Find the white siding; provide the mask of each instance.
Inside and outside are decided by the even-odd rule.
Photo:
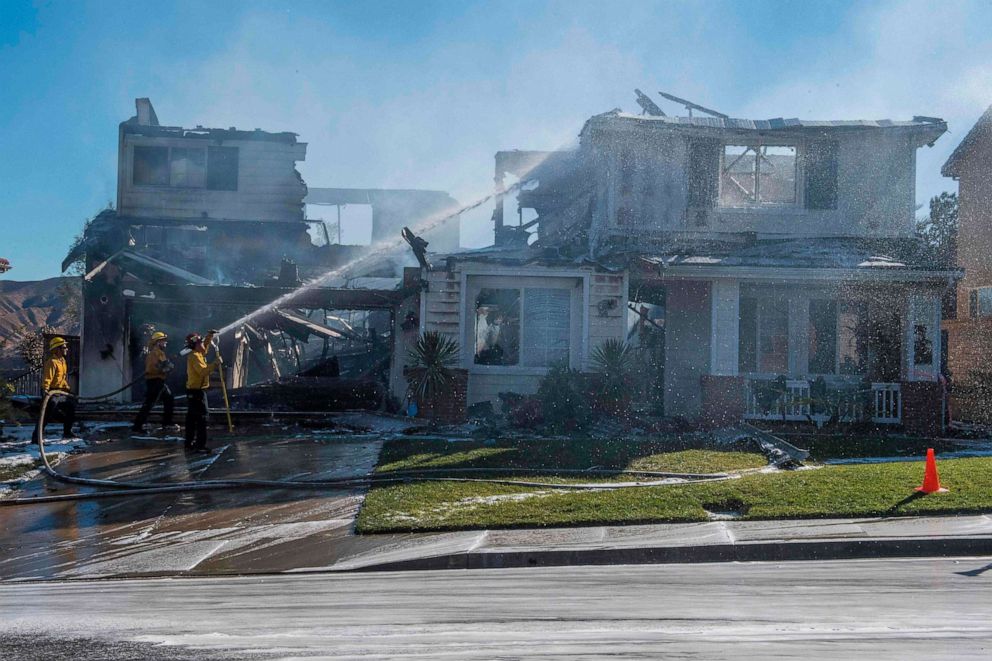
[[[296,173],[295,163],[305,159],[306,143],[291,144],[265,140],[228,140],[219,145],[216,141],[193,138],[157,138],[144,136],[126,135],[120,157],[119,194],[119,213],[124,216],[171,218],[200,218],[279,221],[301,221],[305,218],[302,204],[307,188]],[[238,187],[236,191],[209,190],[204,188],[173,188],[165,186],[135,186],[132,182],[133,149],[135,145],[184,147],[224,146],[239,148]]]
[[[426,274],[429,289],[422,295],[421,312],[421,330],[441,332],[457,340],[462,347],[462,365],[469,369],[468,404],[491,400],[497,406],[499,392],[535,393],[546,368],[477,366],[472,363],[474,355],[471,336],[474,332],[474,315],[470,314],[472,303],[466,284],[470,278],[486,278],[490,282],[511,282],[521,286],[533,287],[561,285],[563,279],[570,281],[576,304],[573,311],[571,365],[579,369],[587,369],[590,349],[609,338],[624,339],[626,331],[627,280],[625,274],[606,274],[589,267],[521,267],[461,262],[451,271],[433,271]]]
[[[605,203],[594,210],[593,226],[598,229],[596,236],[626,236],[634,239],[659,238],[672,231],[709,233],[732,232],[753,232],[774,237],[857,236],[912,236],[914,223],[916,150],[911,138],[904,133],[879,130],[845,133],[828,137],[838,142],[837,209],[811,210],[803,207],[715,208],[688,215],[687,203],[688,139],[680,134],[667,134],[667,138],[654,137],[631,146],[629,135],[606,143],[601,178],[610,183]],[[624,185],[620,159],[623,153],[631,154],[635,162],[632,181]],[[618,210],[625,206],[634,209],[637,223],[633,225],[618,225]],[[799,145],[801,163],[805,138],[793,136],[790,141]],[[802,170],[800,166],[799,196],[802,200]]]

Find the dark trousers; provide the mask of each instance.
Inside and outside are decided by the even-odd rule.
[[[208,415],[207,394],[206,390],[195,390],[187,389],[187,410],[185,422],[185,445],[189,448],[205,448],[207,441],[207,423]]]
[[[172,424],[174,404],[174,397],[164,379],[147,379],[146,384],[146,390],[144,402],[134,422],[134,429],[141,428],[146,422],[151,410],[159,400],[163,403],[163,426],[167,426]]]
[[[63,425],[63,437],[69,437],[72,435],[71,430],[75,417],[76,403],[75,399],[71,397],[57,395],[52,397],[49,401],[45,416],[46,423],[53,421],[61,421]],[[35,439],[36,443],[40,439],[43,432],[40,428],[40,424],[41,420],[39,415],[38,425],[36,423],[35,434]]]

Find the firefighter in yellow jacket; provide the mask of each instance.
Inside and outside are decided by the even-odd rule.
[[[178,431],[178,426],[172,424],[174,404],[174,398],[166,382],[168,375],[174,367],[165,352],[167,345],[168,337],[164,332],[158,331],[153,333],[148,344],[145,360],[145,380],[146,388],[144,401],[132,427],[133,432],[143,432],[145,423],[151,410],[157,402],[161,401],[163,406],[162,431]]]
[[[185,448],[190,451],[206,453],[210,452],[207,448],[207,418],[208,414],[207,393],[209,386],[210,374],[218,365],[217,361],[208,363],[206,359],[207,351],[217,331],[209,331],[205,338],[196,333],[189,334],[186,339],[187,359],[187,377],[186,386],[187,408],[185,424]]]
[[[43,365],[41,386],[43,396],[54,391],[69,392],[68,373],[66,358],[68,351],[68,345],[62,337],[56,337],[49,340],[49,354]],[[72,438],[71,430],[75,415],[75,399],[64,395],[53,395],[50,399],[46,412],[46,420],[61,419],[63,426],[63,438]],[[41,420],[39,416],[39,424],[36,428],[35,435],[36,441],[40,439],[43,431],[40,427]]]

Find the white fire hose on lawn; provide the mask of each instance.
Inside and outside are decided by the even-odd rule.
[[[327,480],[257,480],[253,479],[209,480],[164,483],[158,482],[134,482],[80,477],[58,472],[51,464],[45,450],[44,433],[44,421],[49,402],[53,396],[69,396],[81,401],[100,401],[122,390],[98,397],[80,397],[64,391],[50,391],[43,397],[38,425],[40,432],[38,440],[43,472],[54,480],[65,483],[106,489],[100,491],[15,498],[0,498],[0,506],[36,504],[113,497],[240,489],[305,489],[309,490],[346,489],[382,484],[424,481],[470,482],[519,487],[565,490],[606,490],[637,487],[653,487],[704,481],[717,481],[735,478],[747,471],[736,473],[711,473],[707,474],[598,469],[524,469],[508,467],[431,469],[391,472],[387,474],[360,474]],[[608,482],[575,484],[490,478],[452,477],[438,473],[509,473],[550,476],[563,475],[626,475],[655,478],[645,482]]]

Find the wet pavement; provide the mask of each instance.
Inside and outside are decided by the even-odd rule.
[[[264,573],[332,563],[343,554],[355,553],[352,526],[365,490],[306,490],[274,488],[131,496],[0,508],[0,580],[51,579],[168,574]],[[91,443],[86,453],[69,457],[58,466],[59,472],[93,478],[161,483],[240,478],[275,480],[315,480],[367,474],[374,467],[383,441],[377,436],[365,434],[341,434],[274,427],[231,435],[213,435],[214,455],[185,455],[180,438],[134,438],[108,435]],[[25,483],[17,496],[74,493],[94,489],[62,484],[42,476]]]
[[[992,565],[988,558],[782,563],[739,563],[448,571],[26,583],[0,583],[0,647],[13,659],[91,658],[132,659],[459,659],[515,661],[521,659],[870,659],[876,661],[989,659],[992,638]]]

